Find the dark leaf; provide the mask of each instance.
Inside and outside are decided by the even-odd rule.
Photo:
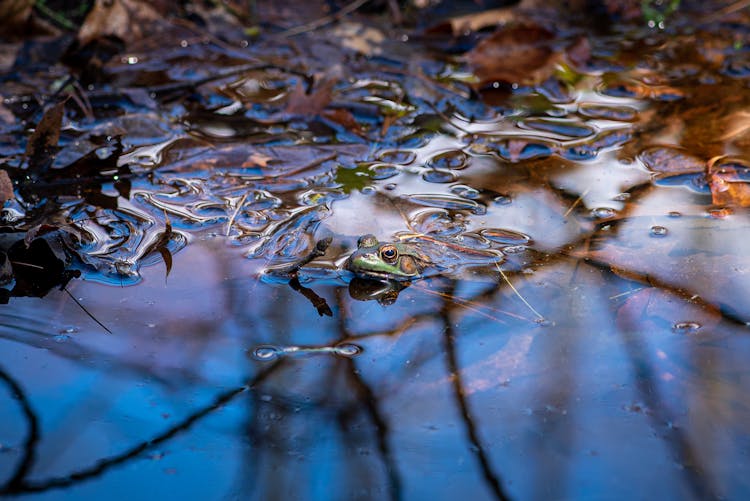
[[[323,78],[309,93],[305,91],[304,85],[298,81],[297,84],[288,95],[285,113],[290,115],[311,116],[319,115],[326,107],[330,102],[332,98],[332,91],[335,80],[332,78]]]
[[[489,84],[500,81],[511,83],[536,83],[546,80],[555,71],[555,64],[558,58],[552,49],[550,45],[554,37],[553,33],[542,27],[534,25],[517,25],[502,28],[489,37],[485,39],[466,55],[467,60],[473,67],[479,82],[478,87],[483,87]]]
[[[71,278],[78,276],[79,272],[66,269],[67,257],[59,239],[54,233],[44,237],[36,238],[28,245],[21,239],[11,246],[8,252],[8,256],[11,262],[16,282],[11,294],[16,297],[26,296],[33,297],[43,297],[53,288],[65,285]]]
[[[40,175],[45,173],[51,165],[54,159],[57,149],[64,111],[65,101],[63,101],[47,109],[28,141],[25,154],[29,171],[35,175]]]
[[[10,283],[13,279],[13,271],[11,263],[5,251],[0,251],[0,285],[4,285]]]

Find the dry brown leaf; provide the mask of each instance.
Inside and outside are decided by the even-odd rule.
[[[58,144],[64,111],[65,101],[63,101],[47,109],[28,141],[25,154],[30,172],[35,174],[39,172],[44,171],[51,165]]]
[[[739,174],[739,170],[742,166],[731,161],[726,161],[718,165],[716,163],[724,157],[716,157],[709,160],[706,165],[706,177],[708,181],[712,196],[712,200],[715,205],[735,205],[743,207],[750,207],[750,183],[747,178],[743,179]]]
[[[492,9],[451,18],[448,22],[454,35],[460,35],[469,32],[475,32],[487,27],[505,24],[515,20],[516,14],[516,8],[503,7],[503,8]]]
[[[0,35],[17,34],[23,30],[29,17],[32,8],[34,4],[34,0],[0,0]]]
[[[14,196],[13,184],[8,174],[5,170],[0,169],[0,205],[9,200],[13,199],[15,195]]]
[[[306,92],[303,84],[298,81],[297,84],[288,95],[285,113],[292,115],[313,116],[320,114],[323,110],[330,102],[332,98],[332,91],[335,81],[333,78],[323,78],[310,93]]]
[[[465,55],[479,81],[478,87],[484,87],[492,83],[500,81],[511,83],[531,84],[543,81],[553,74],[556,64],[562,56],[553,51],[550,44],[554,38],[554,34],[541,26],[533,25],[518,25],[502,28],[481,42]]]
[[[750,129],[750,111],[742,110],[737,112],[732,113],[726,117],[726,129],[723,135],[718,139],[723,140],[733,140],[746,134]]]
[[[253,152],[248,158],[241,166],[242,168],[259,167],[264,168],[268,166],[268,163],[275,158],[262,154],[263,153]]]
[[[349,110],[341,108],[323,110],[323,115],[328,119],[339,124],[344,127],[350,132],[357,135],[362,136],[363,132],[361,125],[357,122],[355,117]]]
[[[668,146],[654,146],[643,151],[639,156],[645,167],[650,171],[662,174],[668,174],[672,175],[702,172],[705,168],[705,162],[699,158],[672,147]]]
[[[94,7],[87,16],[78,33],[78,40],[82,46],[96,38],[104,36],[115,36],[128,43],[139,40],[150,33],[149,29],[153,23],[162,19],[161,15],[148,3],[138,0],[96,0]]]

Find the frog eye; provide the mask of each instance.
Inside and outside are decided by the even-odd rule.
[[[398,256],[398,251],[396,247],[392,245],[386,245],[380,248],[380,255],[381,259],[388,263],[392,264],[397,260]]]

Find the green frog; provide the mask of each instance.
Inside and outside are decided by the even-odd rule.
[[[358,277],[381,280],[409,281],[420,277],[425,269],[434,264],[429,256],[423,252],[416,243],[390,242],[381,243],[372,233],[359,237],[357,245],[357,249],[346,261],[345,267]]]

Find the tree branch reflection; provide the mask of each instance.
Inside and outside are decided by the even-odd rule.
[[[468,438],[472,445],[484,477],[489,489],[497,500],[505,501],[510,499],[503,488],[500,476],[493,470],[488,457],[481,443],[478,432],[465,397],[460,368],[456,351],[455,341],[454,322],[451,317],[453,303],[446,300],[441,308],[440,317],[443,322],[443,336],[447,367],[451,380],[455,398],[463,419]],[[454,286],[447,292],[446,297],[452,297],[454,290]]]
[[[199,409],[162,433],[157,435],[151,439],[137,444],[122,453],[99,460],[93,466],[76,471],[68,475],[39,481],[26,481],[25,477],[33,462],[33,449],[38,437],[38,433],[31,433],[30,438],[27,442],[27,451],[25,457],[12,479],[0,488],[0,495],[20,494],[25,493],[42,492],[57,488],[65,488],[79,483],[85,480],[97,477],[116,466],[138,457],[142,453],[154,447],[171,439],[180,433],[189,429],[198,422],[223,406],[234,400],[237,396],[253,389],[272,374],[283,364],[285,360],[279,360],[260,371],[247,384],[219,393],[211,404]],[[31,430],[37,430],[36,424]]]

